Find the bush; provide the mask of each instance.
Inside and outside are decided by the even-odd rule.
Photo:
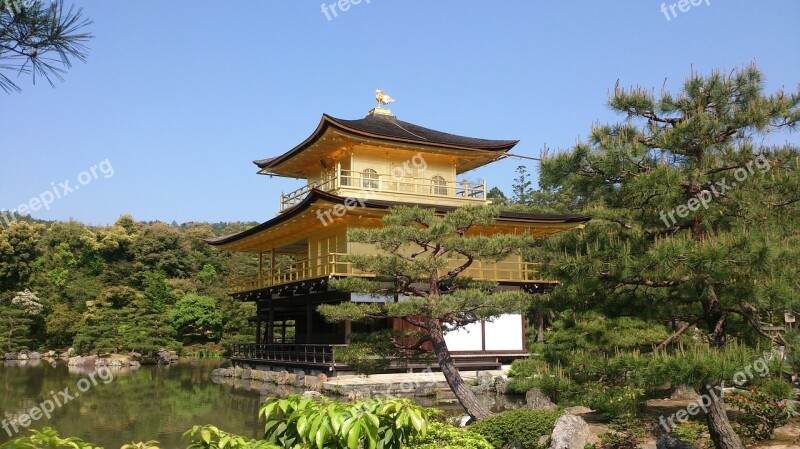
[[[601,435],[601,445],[602,449],[637,449],[640,441],[646,434],[643,422],[631,415],[625,415],[616,419],[610,423],[609,427],[611,431]]]
[[[539,373],[543,370],[547,369],[547,363],[541,359],[535,358],[530,358],[526,359],[517,359],[513,361],[508,373],[508,376],[513,378],[518,377],[531,377]]]
[[[734,408],[744,412],[736,418],[736,431],[747,444],[758,441],[772,439],[775,428],[785,425],[793,413],[792,409],[785,400],[776,400],[764,391],[751,387],[748,391],[735,391],[726,397],[726,402]]]
[[[760,382],[757,388],[766,395],[771,398],[778,401],[788,399],[794,399],[794,387],[788,382],[782,379],[767,379]]]
[[[191,440],[186,449],[281,449],[281,447],[262,440],[252,440],[223,431],[214,426],[208,425],[204,426],[195,426],[184,434],[184,438]]]
[[[624,416],[637,414],[641,409],[643,404],[641,400],[644,390],[633,386],[608,386],[601,384],[586,384],[584,388],[582,395],[578,398],[581,405],[585,405],[600,413],[606,418],[611,419]]]
[[[708,430],[707,425],[700,421],[689,420],[682,422],[672,429],[671,435],[677,439],[688,443],[698,448],[703,448],[711,446],[712,444],[708,435]]]
[[[292,395],[282,399],[274,398],[269,399],[260,410],[259,415],[266,419],[265,438],[272,443],[287,447],[299,446],[309,448],[326,449],[358,449],[359,447],[385,449],[399,449],[415,439],[426,435],[430,416],[426,410],[407,399],[374,398],[348,403],[335,402],[323,397],[318,399],[307,399],[297,395]]]
[[[30,430],[31,436],[14,439],[0,445],[0,449],[100,449],[78,438],[61,438],[55,430],[46,426],[42,431]]]
[[[499,448],[515,442],[520,442],[525,449],[543,449],[538,443],[540,437],[544,435],[550,435],[557,419],[561,415],[561,411],[519,409],[504,412],[498,415],[481,420],[470,426],[469,430],[485,437],[494,447]]]
[[[447,424],[437,422],[430,425],[428,432],[425,436],[417,439],[409,446],[418,449],[493,449],[495,448],[482,436],[468,429],[462,429],[456,428]]]
[[[516,369],[515,374],[517,376],[511,379],[507,387],[507,391],[518,394],[524,394],[528,391],[535,388],[539,389],[555,403],[559,403],[564,402],[579,393],[575,390],[576,386],[565,374],[561,367],[550,368],[546,363],[538,362],[540,363],[518,363]],[[512,371],[515,370],[512,364]]]

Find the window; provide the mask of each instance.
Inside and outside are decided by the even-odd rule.
[[[440,176],[434,176],[432,179],[432,186],[431,193],[437,195],[447,195],[447,184],[444,178]]]
[[[379,177],[378,173],[374,170],[369,168],[362,171],[362,185],[364,188],[377,189],[379,188]]]

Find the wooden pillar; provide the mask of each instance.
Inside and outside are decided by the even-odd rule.
[[[311,342],[312,332],[312,310],[311,297],[307,295],[306,298],[307,303],[306,304],[306,344],[309,344]]]
[[[256,324],[256,343],[258,344],[262,343],[261,336],[261,323],[262,325],[260,318],[257,317]]]
[[[263,287],[262,281],[263,277],[263,252],[259,252],[259,256],[258,275],[258,286],[259,288]]]
[[[350,344],[350,337],[352,329],[352,324],[351,320],[346,320],[344,323],[345,340],[345,344]]]
[[[270,248],[270,285],[275,285],[276,281],[275,276],[276,276],[275,265],[275,253],[274,248]]]
[[[271,344],[274,343],[274,304],[270,303],[269,313],[268,320],[268,325],[267,330],[268,328],[267,342]]]
[[[482,342],[481,340],[482,346],[482,351],[486,351],[486,322],[482,320],[481,323],[481,336]]]

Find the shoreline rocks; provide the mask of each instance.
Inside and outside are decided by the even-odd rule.
[[[549,449],[583,449],[589,443],[590,429],[586,421],[580,417],[575,415],[565,414],[557,419],[553,430],[550,437]]]
[[[327,375],[321,373],[315,376],[307,374],[300,369],[293,373],[285,370],[281,371],[270,371],[237,367],[232,367],[228,368],[218,368],[212,371],[211,378],[226,378],[239,379],[244,381],[255,382],[300,388],[304,388],[309,391],[322,391],[322,386],[327,380]]]
[[[556,404],[553,403],[541,390],[537,389],[532,389],[527,392],[525,396],[526,402],[526,408],[536,409],[553,410],[557,408]]]

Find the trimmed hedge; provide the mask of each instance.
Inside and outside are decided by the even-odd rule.
[[[557,419],[563,412],[551,410],[518,409],[504,412],[498,415],[481,420],[470,426],[469,430],[485,437],[494,447],[499,448],[514,442],[520,442],[525,449],[545,449],[537,444],[541,436],[550,435]]]
[[[459,429],[443,423],[432,423],[429,427],[426,435],[413,442],[409,447],[416,449],[495,449],[484,437],[471,431],[471,429]]]

